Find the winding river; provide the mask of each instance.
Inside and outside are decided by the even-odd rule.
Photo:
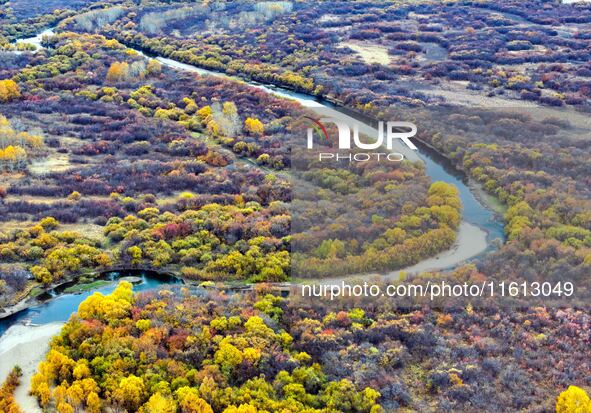
[[[458,188],[463,205],[463,215],[455,247],[436,256],[423,261],[411,267],[383,275],[388,278],[397,278],[401,271],[412,272],[450,269],[465,261],[482,254],[485,250],[494,248],[500,241],[504,241],[503,224],[494,213],[483,204],[473,190],[465,175],[453,167],[449,160],[423,145],[419,145],[419,151],[411,151],[401,146],[394,148],[409,159],[424,162],[428,176],[434,181],[443,181],[454,185]],[[37,305],[0,320],[0,336],[11,326],[26,321],[35,324],[43,324],[66,321],[84,299],[96,291],[107,294],[115,288],[115,279],[120,276],[134,275],[141,277],[141,282],[134,287],[134,291],[145,291],[165,284],[182,282],[178,279],[164,276],[155,273],[134,271],[111,274],[112,283],[80,294],[71,294],[58,290],[54,291]],[[350,124],[359,123],[361,132],[371,136],[377,136],[377,131],[369,123],[348,115],[348,111],[314,97],[273,86],[252,82],[246,82],[252,86],[279,97],[295,100],[321,117],[328,116],[343,119]],[[166,66],[207,76],[215,76],[244,82],[243,79],[189,65],[168,58],[154,57]],[[49,28],[34,37],[16,41],[32,44],[41,49],[43,36],[51,36],[54,32]],[[140,50],[135,52],[144,55]]]

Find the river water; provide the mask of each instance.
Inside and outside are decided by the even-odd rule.
[[[40,304],[24,310],[0,320],[0,336],[12,325],[21,322],[25,322],[35,324],[45,324],[55,322],[65,322],[74,311],[76,311],[80,303],[95,292],[98,292],[104,295],[109,294],[116,288],[118,278],[131,276],[136,277],[142,280],[133,285],[134,292],[139,292],[154,289],[161,286],[179,284],[183,282],[180,279],[175,277],[150,271],[134,270],[126,270],[128,271],[104,273],[100,279],[112,282],[101,287],[81,293],[63,293],[64,287],[55,288],[44,294],[39,298]]]
[[[490,209],[483,205],[473,192],[465,175],[454,168],[450,161],[423,145],[417,144],[419,151],[411,151],[401,146],[394,148],[410,159],[424,162],[427,175],[434,181],[441,181],[455,185],[459,191],[463,206],[463,218],[456,248],[424,261],[410,268],[410,270],[422,271],[447,269],[480,254],[487,249],[494,248],[494,239],[505,240],[503,224]],[[24,321],[36,324],[43,324],[59,321],[66,321],[82,301],[95,292],[110,294],[117,284],[113,282],[108,285],[80,294],[70,294],[59,291],[51,291],[45,302],[0,320],[0,336],[12,325]],[[358,117],[349,116],[348,111],[314,97],[273,86],[252,82],[247,83],[268,93],[284,98],[295,100],[320,116],[328,116],[340,118],[350,123],[359,122],[360,132],[372,136],[377,136],[377,131],[367,122],[361,122]],[[114,273],[109,276],[114,280],[122,276],[138,276],[143,280],[134,286],[134,291],[146,291],[163,285],[182,282],[176,278],[162,275],[154,272],[128,271],[120,273]],[[244,80],[233,76],[200,68],[163,57],[154,57],[166,66],[203,75],[216,76],[244,82]],[[29,43],[41,48],[42,36],[52,36],[53,31],[48,29],[34,37],[16,41]],[[398,276],[399,270],[385,275]],[[135,51],[143,55],[141,51]]]

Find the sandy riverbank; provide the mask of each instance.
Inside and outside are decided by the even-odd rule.
[[[4,381],[14,366],[17,365],[22,368],[23,374],[21,381],[21,385],[15,390],[15,399],[23,411],[29,413],[41,413],[41,409],[39,408],[35,399],[28,395],[31,378],[35,372],[38,364],[42,361],[49,348],[50,339],[60,332],[63,323],[52,323],[39,326],[13,325],[0,338],[0,381]]]
[[[402,271],[408,274],[416,274],[422,272],[444,270],[456,266],[469,259],[476,256],[484,251],[488,245],[486,239],[487,233],[477,226],[464,221],[460,225],[458,230],[456,242],[451,249],[444,251],[433,257],[422,261],[414,265],[401,270],[394,271],[387,274],[385,278],[399,278]]]
[[[357,274],[331,278],[311,280],[302,280],[302,284],[333,284],[343,282],[351,283],[367,281],[369,279],[376,281],[388,281],[399,280],[402,272],[409,275],[432,271],[441,271],[455,267],[485,251],[487,247],[487,232],[477,226],[464,221],[459,226],[456,241],[452,248],[442,252],[433,257],[423,260],[412,266],[382,274],[373,273],[365,274]]]
[[[27,296],[27,297],[20,301],[16,304],[8,307],[0,308],[0,319],[10,317],[10,316],[26,309],[36,304],[38,302],[34,299],[32,299]]]

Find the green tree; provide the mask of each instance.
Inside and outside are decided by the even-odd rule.
[[[243,355],[241,351],[232,344],[228,338],[222,340],[220,344],[219,348],[214,355],[214,359],[215,363],[219,365],[224,373],[228,375],[231,374],[235,367],[242,363],[243,359]]]

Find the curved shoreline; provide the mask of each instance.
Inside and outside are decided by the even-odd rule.
[[[457,171],[465,176],[467,181],[467,185],[474,196],[483,206],[494,214],[497,219],[502,220],[503,218],[503,213],[499,210],[497,206],[492,204],[485,196],[497,199],[495,196],[487,192],[480,183],[470,176],[468,171],[453,162],[453,159],[428,142],[424,141],[417,137],[416,140],[422,145],[428,148],[438,155],[446,159],[453,167]],[[498,200],[502,205],[502,200]]]
[[[423,260],[413,265],[384,273],[371,272],[356,274],[350,274],[334,277],[301,279],[291,285],[296,286],[310,284],[330,285],[336,283],[352,283],[360,281],[366,281],[369,279],[379,282],[388,281],[396,281],[400,280],[401,275],[416,275],[423,272],[438,271],[444,271],[452,269],[465,262],[476,257],[485,252],[488,247],[486,236],[486,232],[474,225],[467,222],[462,222],[458,228],[457,238],[452,247],[439,253],[432,257]]]
[[[137,291],[142,291],[155,288],[160,285],[178,284],[182,285],[186,282],[178,275],[168,272],[157,272],[152,270],[136,269],[118,269],[94,273],[99,275],[91,281],[87,279],[89,273],[85,273],[72,277],[68,280],[55,285],[51,288],[46,288],[45,292],[33,298],[26,299],[17,306],[13,306],[11,311],[5,313],[4,317],[0,317],[0,338],[14,325],[30,323],[37,323],[42,324],[66,321],[71,313],[75,312],[80,302],[97,291],[106,295],[115,288],[119,280],[138,284]]]

